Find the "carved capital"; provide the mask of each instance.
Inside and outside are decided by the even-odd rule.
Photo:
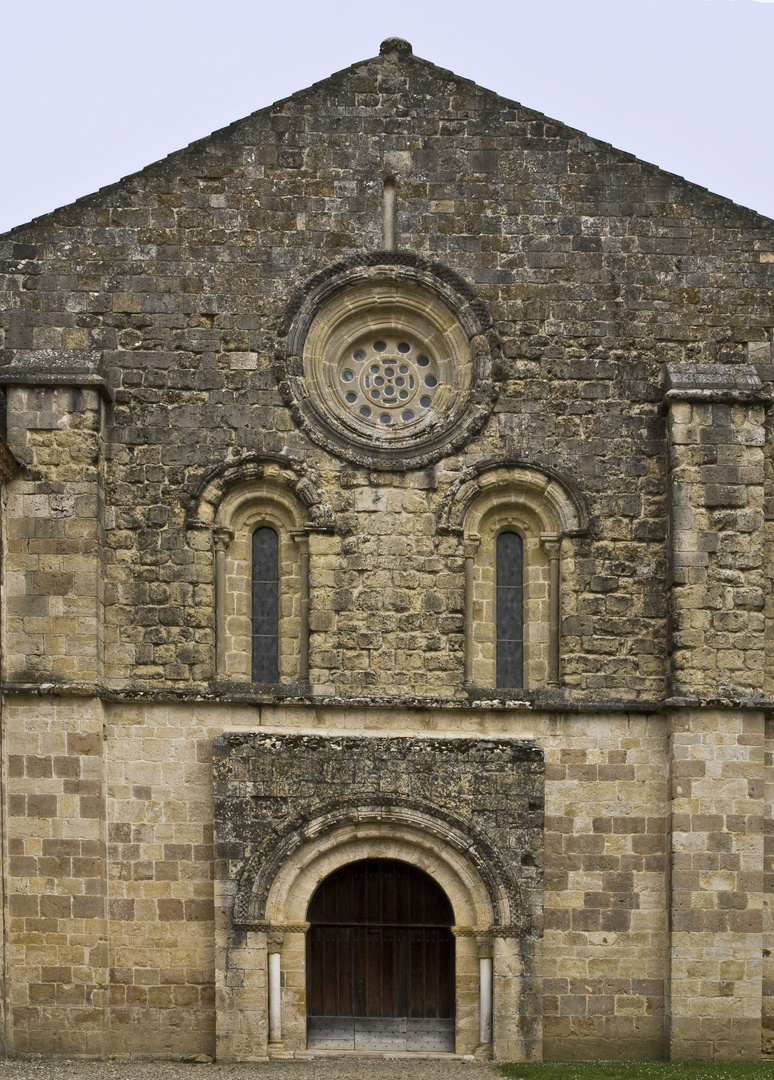
[[[225,527],[220,526],[213,529],[213,542],[215,551],[226,551],[230,545],[234,535],[232,530]]]
[[[493,956],[493,940],[491,936],[485,935],[476,937],[479,959],[491,959]]]
[[[466,559],[470,559],[474,558],[481,542],[481,536],[476,533],[466,534],[463,540],[463,554]]]
[[[540,542],[550,560],[560,559],[562,538],[561,534],[555,533],[542,533],[540,536]]]
[[[309,554],[309,535],[307,529],[291,529],[290,534],[293,540],[296,544],[300,553],[305,554]]]

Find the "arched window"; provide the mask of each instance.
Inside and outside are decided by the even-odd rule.
[[[252,680],[257,683],[275,683],[279,681],[279,542],[277,533],[270,527],[259,527],[252,534]]]
[[[564,482],[533,467],[505,464],[493,466],[462,484],[455,499],[450,499],[442,519],[450,530],[461,531],[465,571],[465,685],[471,688],[532,689],[561,686],[561,556],[564,543],[567,571],[572,574],[572,538],[587,530],[587,516],[578,496],[564,486]]]
[[[524,558],[522,538],[517,532],[505,531],[498,534],[496,546],[496,685],[500,688],[523,688],[523,566]]]
[[[314,531],[328,532],[332,515],[308,477],[300,478],[294,469],[276,460],[259,461],[247,454],[248,459],[226,470],[206,486],[198,503],[197,530],[211,524],[215,594],[215,676],[218,681],[242,684],[246,693],[250,684],[306,685],[309,678],[309,534],[307,518],[315,517]]]

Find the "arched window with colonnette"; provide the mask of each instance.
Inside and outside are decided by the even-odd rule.
[[[572,539],[587,529],[586,512],[579,494],[560,476],[528,464],[489,459],[469,469],[450,491],[441,509],[440,531],[461,534],[465,566],[465,685],[471,688],[511,691],[558,687],[561,682],[562,555],[570,549]]]
[[[212,537],[213,551],[215,626],[215,676],[218,681],[262,686],[289,685],[309,680],[310,535],[332,531],[332,515],[329,506],[321,500],[321,485],[315,475],[279,456],[263,458],[251,453],[234,463],[224,464],[203,481],[189,512],[189,528],[208,531]]]

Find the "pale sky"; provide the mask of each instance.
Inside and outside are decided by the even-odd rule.
[[[347,0],[270,2],[261,0],[0,0],[0,69],[3,73],[4,168],[0,172],[0,232],[87,194],[255,110],[376,53],[383,37],[407,37],[417,55],[774,218],[774,0],[476,0]]]

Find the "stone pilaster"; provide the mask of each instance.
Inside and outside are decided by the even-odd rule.
[[[763,876],[764,714],[754,706],[762,697],[765,662],[763,548],[763,462],[765,402],[756,370],[746,365],[671,365],[665,406],[668,417],[670,521],[670,670],[673,711],[670,716],[671,798],[671,891],[670,1050],[673,1060],[755,1058],[760,1055]]]
[[[95,684],[101,680],[104,660],[104,595],[101,550],[105,520],[102,447],[103,401],[100,387],[53,385],[13,385],[8,386],[8,442],[15,454],[27,467],[8,487],[5,568],[6,608],[4,678],[15,683]]]
[[[770,713],[766,720],[764,820],[764,891],[763,914],[763,959],[762,1050],[770,1054],[774,1051],[774,911],[772,907],[774,899],[774,719]]]
[[[766,405],[756,371],[749,365],[671,365],[665,405],[668,416],[670,521],[670,637],[672,694],[677,696],[750,700],[762,693],[765,661],[764,618],[763,530],[765,417]]]
[[[37,698],[11,694],[4,703],[4,756],[6,801],[8,918],[7,961],[9,989],[8,1052],[102,1056],[109,1052],[108,1005],[108,890],[106,862],[106,778],[102,704],[92,698]]]
[[[25,467],[7,486],[4,573],[6,599],[3,674],[7,689],[37,688],[41,685],[75,689],[78,696],[30,698],[10,693],[5,700],[4,751],[9,835],[7,873],[8,883],[9,1051],[20,1053],[106,1054],[108,1047],[108,900],[106,850],[106,778],[102,703],[93,695],[102,678],[104,647],[102,536],[105,523],[102,456],[103,390],[99,385],[67,385],[43,380],[10,384],[7,391],[8,444]]]
[[[671,1056],[673,1060],[758,1059],[761,1051],[763,870],[764,713],[736,710],[678,710],[671,716],[672,794],[671,1005]]]

